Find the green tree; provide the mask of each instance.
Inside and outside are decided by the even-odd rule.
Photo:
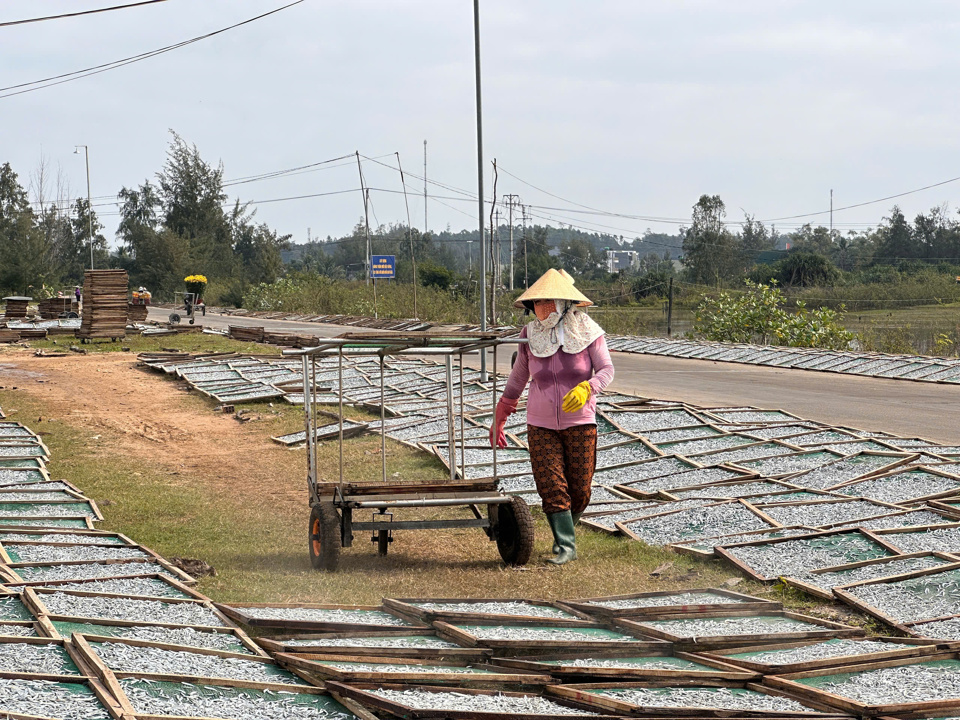
[[[9,163],[4,163],[0,168],[0,287],[4,292],[27,293],[31,288],[55,281],[56,270],[53,239],[39,231],[35,224],[35,216],[26,192]]]
[[[899,208],[894,206],[890,217],[885,219],[884,225],[877,232],[877,261],[889,264],[896,264],[902,260],[915,258],[919,256],[918,248],[910,225]]]
[[[160,200],[162,223],[165,228],[189,241],[190,257],[196,271],[213,278],[223,278],[232,275],[234,262],[230,224],[222,208],[228,196],[223,192],[223,164],[213,167],[202,159],[196,145],[189,145],[175,132],[171,131],[172,139],[164,166],[157,175],[158,195]]]
[[[682,263],[687,268],[691,281],[704,284],[718,284],[722,281],[737,277],[741,272],[742,259],[735,236],[726,227],[724,221],[726,213],[724,204],[719,196],[702,195],[693,209],[691,227],[684,232]]]

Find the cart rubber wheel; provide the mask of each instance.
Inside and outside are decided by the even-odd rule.
[[[189,324],[192,325],[195,323],[195,319],[191,318],[189,321]]]
[[[337,569],[342,545],[341,526],[339,515],[332,503],[314,504],[311,509],[308,541],[310,558],[312,567],[317,570],[333,571]]]
[[[175,325],[181,323],[181,316],[177,313],[171,313],[168,317],[169,323]]]
[[[502,559],[509,565],[521,566],[527,564],[532,556],[534,545],[534,523],[532,514],[528,505],[522,498],[513,497],[509,503],[490,505],[489,510],[492,517],[496,513],[496,542]]]

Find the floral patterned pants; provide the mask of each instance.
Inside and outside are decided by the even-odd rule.
[[[528,425],[527,441],[530,449],[530,459],[538,493],[542,500],[544,513],[551,514],[568,510],[574,513],[581,513],[587,507],[591,495],[592,479],[596,465],[597,425],[590,424],[576,426],[561,430],[554,430]]]

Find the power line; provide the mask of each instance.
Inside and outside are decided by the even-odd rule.
[[[46,21],[74,17],[107,12],[154,4],[168,1],[166,0],[144,0],[128,4],[62,14],[26,19],[14,21],[0,22],[0,27],[5,27]]]
[[[873,200],[868,201],[833,209],[834,212],[862,207],[913,194],[937,187],[960,181],[960,176],[919,188]],[[771,219],[760,222],[774,222],[780,220],[789,220],[827,214],[832,210],[827,210],[804,214]]]
[[[156,56],[209,38],[264,18],[301,3],[306,0],[293,0],[295,1],[275,9],[208,33],[183,41],[154,50],[107,63],[38,80],[0,88],[0,99],[35,91],[104,72]],[[6,92],[14,89],[16,92]]]

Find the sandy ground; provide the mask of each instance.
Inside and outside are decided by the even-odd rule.
[[[173,474],[188,474],[201,477],[220,492],[243,492],[239,478],[249,477],[253,457],[260,473],[277,479],[284,476],[291,464],[290,452],[272,443],[259,422],[239,423],[232,415],[213,412],[209,404],[197,395],[190,395],[184,382],[173,382],[150,370],[136,367],[136,358],[123,352],[59,357],[35,357],[27,350],[0,354],[0,386],[26,393],[44,404],[47,419],[54,418],[85,430],[97,439],[98,454],[125,457],[161,466]],[[286,483],[270,483],[270,488],[256,487],[257,496],[303,507],[306,501],[305,483],[299,476]],[[31,424],[32,418],[17,418],[41,432],[43,423]]]

